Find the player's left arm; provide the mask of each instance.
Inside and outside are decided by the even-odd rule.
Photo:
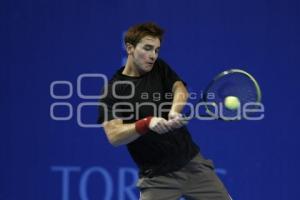
[[[179,114],[180,114],[184,107],[187,101],[189,94],[185,86],[182,81],[176,81],[173,85],[172,87],[173,99],[172,105],[169,114],[169,119],[171,119],[175,117]]]

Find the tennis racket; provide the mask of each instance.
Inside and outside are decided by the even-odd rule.
[[[208,85],[204,91],[201,100],[196,104],[196,108],[193,114],[190,112],[184,115],[186,118],[190,119],[196,117],[203,119],[218,119],[228,121],[236,120],[240,120],[248,117],[252,117],[262,108],[261,99],[262,97],[261,90],[258,83],[254,77],[246,71],[239,69],[231,69],[222,72],[215,77],[213,79]],[[245,111],[247,111],[247,116],[245,116]]]

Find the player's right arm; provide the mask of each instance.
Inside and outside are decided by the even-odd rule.
[[[104,122],[103,125],[105,133],[110,143],[114,146],[118,146],[130,143],[143,135],[148,133],[149,129],[159,134],[163,134],[174,129],[175,128],[170,125],[169,125],[168,121],[163,118],[157,117],[148,117],[150,118],[146,118],[136,121],[138,122],[132,123],[123,123],[123,119],[115,119],[108,121]]]
[[[109,141],[113,146],[118,146],[123,144],[127,144],[135,140],[141,136],[136,130],[135,127],[135,123],[128,124],[124,124],[122,119],[114,119],[103,123],[104,130]]]

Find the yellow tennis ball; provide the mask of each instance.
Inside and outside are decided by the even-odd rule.
[[[238,109],[240,106],[240,102],[238,98],[239,97],[231,96],[227,96],[224,101],[225,106],[227,109],[234,110]]]

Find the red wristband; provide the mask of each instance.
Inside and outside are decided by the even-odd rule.
[[[135,122],[135,126],[136,132],[140,134],[140,135],[144,135],[145,134],[149,131],[149,127],[152,117],[153,116],[149,116],[149,117],[144,118]]]

